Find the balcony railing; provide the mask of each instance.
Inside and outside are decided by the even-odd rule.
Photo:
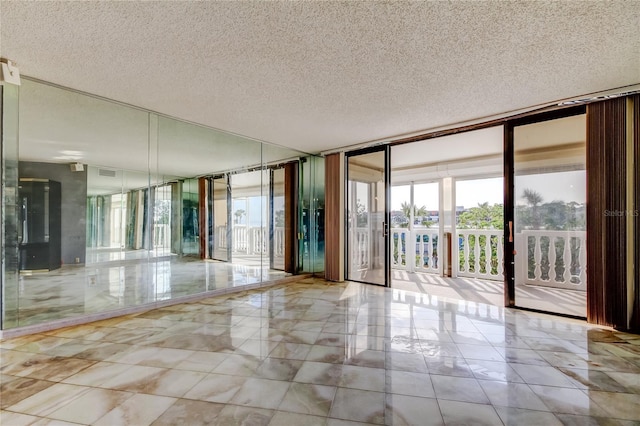
[[[392,238],[391,241],[392,247],[391,254],[392,258],[391,260],[392,268],[406,270],[435,273],[439,272],[439,255],[440,251],[438,230],[434,229],[419,229],[410,231],[408,228],[392,228],[391,233]]]
[[[586,231],[559,231],[537,230],[523,230],[516,240],[517,259],[516,266],[516,282],[532,285],[540,285],[552,287],[586,291]]]
[[[525,230],[516,235],[516,283],[586,291],[586,231]],[[457,238],[452,240],[453,264],[457,276],[502,281],[504,276],[504,230],[463,229],[456,231]],[[438,230],[427,228],[410,230],[406,228],[391,228],[391,264],[393,269],[433,273],[441,273],[441,254],[443,250]],[[244,225],[233,225],[233,253],[252,255],[267,254],[269,248],[268,229],[264,227],[248,227]],[[367,269],[370,264],[371,249],[369,245],[370,230],[366,228],[357,228],[351,231],[351,267],[355,270]],[[274,228],[274,257],[284,257],[284,228]],[[227,248],[226,227],[216,227],[215,242],[218,249]]]
[[[516,236],[516,283],[586,291],[586,231],[526,230]],[[504,280],[504,230],[495,230],[462,229],[456,232],[457,238],[453,240],[452,252],[456,251],[455,243],[457,239],[457,253],[453,253],[452,266],[455,270],[457,276],[499,281]],[[432,229],[423,229],[391,228],[392,257],[391,262],[392,268],[411,271],[437,273],[441,272],[440,255],[442,251],[438,230]],[[357,231],[359,247],[366,247],[368,243],[366,228]],[[366,256],[367,250],[359,250],[361,257]],[[415,264],[411,266],[412,258]]]
[[[461,277],[468,277],[492,280],[502,281],[504,272],[503,255],[504,257],[503,230],[477,230],[465,229],[457,231],[458,239],[458,250],[457,275]]]
[[[268,254],[269,246],[269,232],[267,227],[248,227],[245,225],[233,225],[232,230],[232,239],[233,237],[232,252],[234,253],[250,255],[261,255]],[[276,227],[274,230],[274,257],[284,257],[284,227]],[[218,226],[214,235],[215,241],[216,249],[226,249],[228,244],[227,239],[227,226]]]

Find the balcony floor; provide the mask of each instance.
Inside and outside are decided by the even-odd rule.
[[[504,305],[503,282],[483,280],[472,278],[444,278],[435,274],[415,272],[411,273],[401,270],[392,270],[392,288],[425,293],[431,295],[455,299],[500,306]],[[581,317],[586,317],[586,292],[537,286],[519,285],[516,289],[516,306]]]

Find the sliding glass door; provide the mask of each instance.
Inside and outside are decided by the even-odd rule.
[[[269,207],[269,214],[270,218],[269,227],[269,240],[270,268],[276,270],[285,270],[286,263],[285,261],[286,244],[287,240],[285,232],[287,228],[286,226],[287,216],[285,194],[285,167],[271,169],[270,174]]]
[[[519,307],[586,318],[586,239],[586,115],[582,113],[537,122],[519,123],[511,127],[513,146],[513,168],[512,219],[509,224],[509,238],[513,248],[512,277],[514,302]]]
[[[212,259],[224,261],[231,261],[231,230],[229,226],[231,213],[230,206],[231,191],[230,190],[228,175],[222,175],[211,179],[212,219],[212,227],[211,247],[210,251]]]
[[[389,146],[376,148],[347,153],[347,186],[346,190],[347,212],[347,279],[356,281],[386,286],[390,284],[389,273],[389,227],[390,217],[389,213],[388,190],[390,186],[389,177]]]

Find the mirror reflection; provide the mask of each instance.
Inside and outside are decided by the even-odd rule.
[[[300,163],[314,164],[313,173],[322,161],[303,153],[203,127],[27,79],[20,88],[19,190],[16,196],[19,257],[16,306],[4,323],[22,326],[126,308],[199,293],[277,280],[296,273],[322,271],[322,259],[304,263],[297,237],[302,214],[299,204],[312,205],[322,191],[301,180]],[[317,243],[318,228],[304,233],[312,238],[307,246]]]

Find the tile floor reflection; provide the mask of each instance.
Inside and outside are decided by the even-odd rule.
[[[590,326],[583,322],[500,307],[354,283],[331,283],[309,277],[295,283],[218,296],[141,313],[0,342],[1,402],[0,422],[4,425],[84,424],[107,425],[245,424],[258,425],[458,424],[521,425],[602,424],[632,425],[640,422],[640,336]]]
[[[7,312],[14,312],[13,306],[17,304],[17,322],[9,321],[16,326],[27,326],[55,320],[71,318],[157,302],[200,293],[226,289],[280,279],[291,274],[263,267],[259,259],[240,259],[232,264],[218,261],[203,261],[196,258],[171,256],[143,259],[135,257],[136,252],[126,252],[129,257],[79,266],[67,265],[51,272],[20,276],[16,300],[7,297]]]
[[[498,305],[504,305],[504,283],[500,281],[493,281],[481,279],[460,277],[454,278],[441,277],[437,274],[416,272],[412,273],[402,270],[392,269],[392,287],[405,290],[427,293],[443,297]],[[515,288],[516,306],[527,308],[586,318],[586,291],[582,291],[522,284],[517,284]]]

